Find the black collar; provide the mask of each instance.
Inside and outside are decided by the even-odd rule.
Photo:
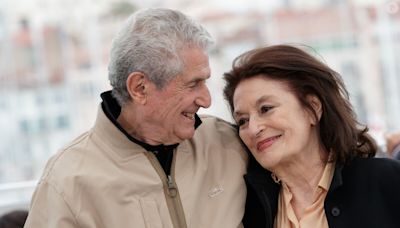
[[[175,148],[179,145],[179,143],[171,145],[162,145],[164,144],[156,145],[151,145],[136,139],[127,133],[117,121],[118,116],[120,115],[121,109],[121,108],[117,101],[112,95],[111,91],[106,91],[101,94],[102,101],[101,105],[103,110],[105,114],[112,122],[128,139],[137,144],[143,147],[145,150],[154,152],[157,151],[171,150]],[[195,130],[202,122],[198,115],[196,113],[195,116]]]

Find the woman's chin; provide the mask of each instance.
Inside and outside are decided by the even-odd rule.
[[[274,170],[274,168],[278,165],[276,161],[275,160],[271,158],[263,157],[264,158],[256,159],[264,169],[266,169],[270,171]]]

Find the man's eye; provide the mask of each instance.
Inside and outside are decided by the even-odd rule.
[[[205,85],[205,80],[197,80],[195,81],[194,81],[189,84],[189,88],[194,88],[198,87],[203,84]]]
[[[263,106],[260,108],[260,112],[263,113],[265,113],[269,111],[274,107],[270,106]]]

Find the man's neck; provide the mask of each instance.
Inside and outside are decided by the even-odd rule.
[[[123,128],[118,121],[118,119],[121,115],[122,109],[116,100],[111,94],[111,91],[107,91],[100,94],[103,101],[101,105],[104,112],[109,120],[130,140],[134,143],[140,145],[144,148],[149,151],[154,151],[158,150],[162,147],[164,147],[164,145],[157,144],[156,146],[147,143],[138,135],[142,134],[136,134],[132,128],[131,130],[132,123],[140,123],[140,122],[133,120],[127,118],[132,118],[137,115],[135,113],[131,113],[134,109],[127,113],[121,116],[124,120],[120,122],[122,122],[124,126]],[[132,134],[130,134],[124,129],[130,130]],[[170,146],[176,147],[177,144]]]
[[[123,107],[120,114],[116,120],[121,127],[131,136],[136,139],[145,142],[144,139],[145,138],[139,137],[139,135],[135,129],[135,126],[129,123],[133,122],[134,121],[130,120],[130,116],[128,116],[127,117],[126,112]]]
[[[139,115],[131,111],[132,109],[124,108],[124,106],[121,110],[121,113],[117,119],[117,121],[120,125],[130,136],[147,144],[155,146],[156,145],[162,145],[160,144],[169,145],[156,137],[146,137],[145,132],[145,131],[141,129],[153,129],[149,126],[146,126],[146,121],[142,121]],[[172,144],[176,144],[174,143],[169,143]]]

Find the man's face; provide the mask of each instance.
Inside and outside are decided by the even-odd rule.
[[[178,143],[186,139],[192,138],[194,134],[195,113],[199,110],[200,107],[207,108],[211,105],[211,99],[209,91],[205,83],[210,76],[210,72],[208,56],[203,49],[196,48],[186,48],[181,53],[185,63],[183,72],[170,81],[163,89],[159,90],[153,85],[148,94],[146,108],[147,108],[145,121],[152,127],[151,131],[146,135],[151,135],[150,140],[162,144],[168,145]]]

